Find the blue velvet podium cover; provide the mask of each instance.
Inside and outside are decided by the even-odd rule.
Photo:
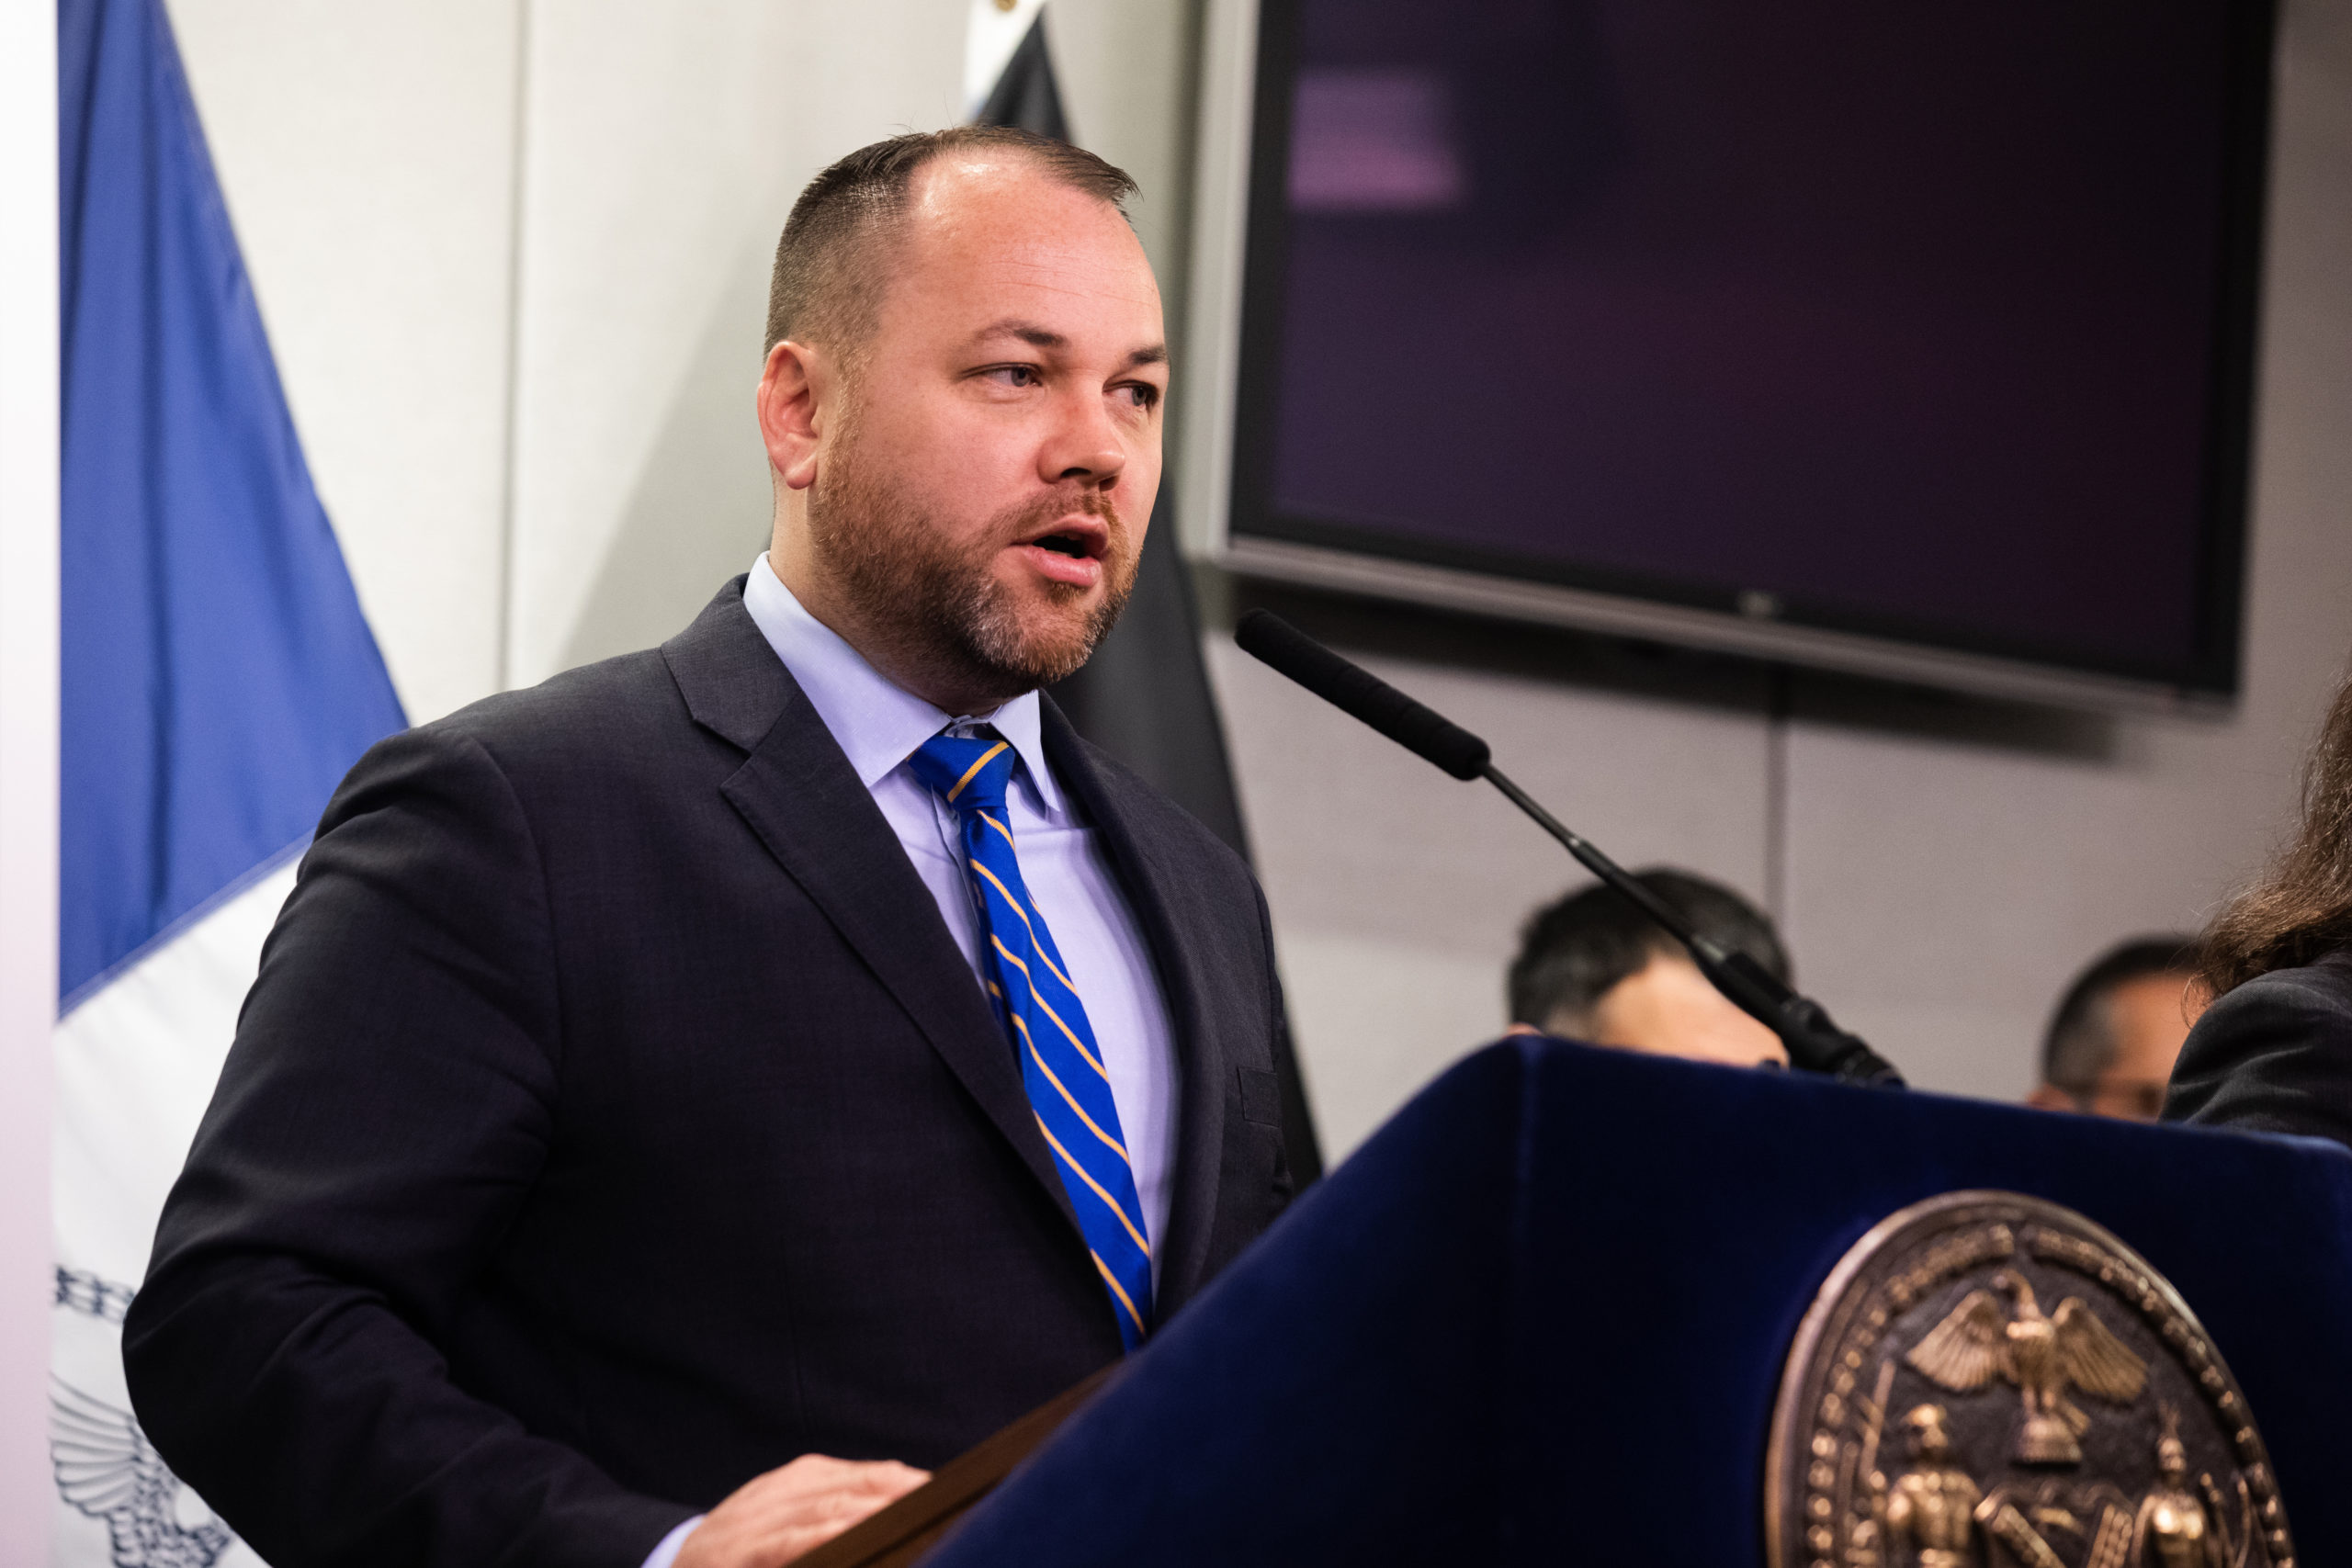
[[[1796,1326],[1834,1263],[1878,1220],[1918,1200],[1958,1189],[2003,1189],[2053,1200],[2108,1227],[2173,1280],[2228,1360],[2265,1435],[2303,1562],[2352,1563],[2352,1155],[2312,1142],[2112,1122],[1531,1040],[1485,1049],[1441,1077],[1316,1190],[1124,1369],[1116,1382],[1008,1480],[928,1562],[929,1565],[1511,1563],[1761,1564],[1763,1460],[1778,1380]]]

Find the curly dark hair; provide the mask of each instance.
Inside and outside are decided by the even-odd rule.
[[[2352,943],[2352,680],[2338,690],[2308,763],[2303,779],[2301,820],[2293,839],[2257,881],[2233,897],[2209,924],[2200,941],[2198,968],[2215,998],[2272,969],[2303,966]]]

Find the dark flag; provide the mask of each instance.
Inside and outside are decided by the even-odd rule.
[[[978,124],[1019,128],[1059,141],[1069,141],[1068,126],[1047,51],[1042,9],[1031,24],[975,118]]]
[[[1146,538],[1132,597],[1118,623],[1079,672],[1050,690],[1078,731],[1175,800],[1247,859],[1249,851],[1218,713],[1203,657],[1200,625],[1185,565],[1175,547],[1169,491],[1163,483]],[[978,123],[1014,127],[1064,141],[1071,140],[1047,47],[1045,16],[1041,8],[975,117]],[[1321,1175],[1319,1149],[1293,1053],[1286,1051],[1276,1066],[1283,1081],[1285,1144],[1306,1168],[1294,1173],[1302,1188]]]

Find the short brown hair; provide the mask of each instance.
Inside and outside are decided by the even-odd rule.
[[[796,201],[780,237],[772,273],[763,356],[789,337],[856,341],[872,330],[889,272],[879,239],[884,229],[903,213],[913,175],[925,164],[943,154],[978,149],[1012,150],[1025,155],[1049,178],[1124,210],[1124,199],[1138,188],[1130,175],[1092,153],[1055,139],[1008,127],[962,126],[938,131],[901,134],[857,150],[827,167],[812,179]]]
[[[1567,896],[1532,916],[1522,930],[1521,949],[1507,975],[1508,1003],[1513,1021],[1548,1030],[1564,1012],[1577,1029],[1589,1029],[1591,1012],[1611,988],[1645,968],[1654,957],[1682,955],[1682,945],[1623,895],[1606,886],[1593,886]],[[1635,879],[1681,917],[1699,933],[1747,955],[1784,985],[1792,978],[1790,960],[1769,918],[1728,887],[1689,873],[1662,866],[1634,873]]]

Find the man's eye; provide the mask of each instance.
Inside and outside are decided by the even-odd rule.
[[[1145,383],[1129,383],[1116,389],[1126,396],[1135,407],[1147,410],[1155,407],[1159,400],[1160,394],[1158,388]]]
[[[1042,378],[1035,367],[1022,365],[996,367],[985,374],[1000,380],[1009,387],[1024,388],[1042,384]]]

